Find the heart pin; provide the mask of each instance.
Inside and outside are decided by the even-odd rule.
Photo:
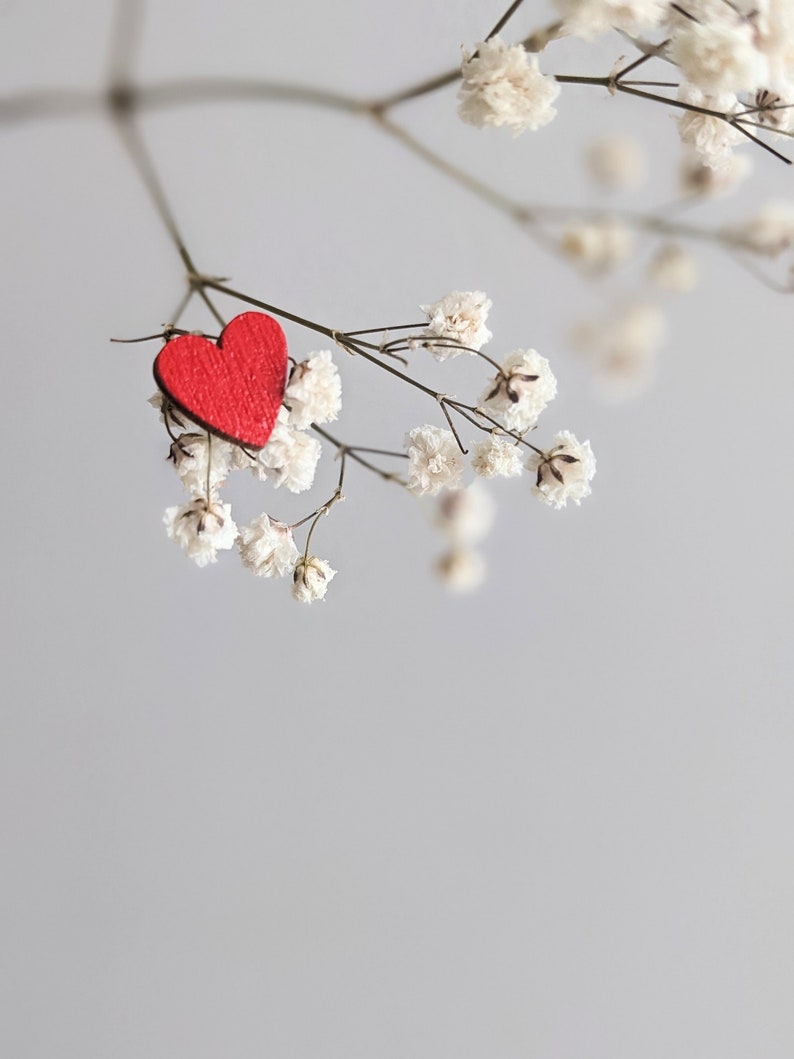
[[[202,336],[184,335],[169,340],[155,359],[153,371],[158,387],[178,409],[203,428],[228,440],[254,448],[260,448],[265,445],[274,427],[282,402],[287,372],[287,344],[284,332],[276,320],[264,313],[246,312],[232,319],[224,329],[217,344]]]

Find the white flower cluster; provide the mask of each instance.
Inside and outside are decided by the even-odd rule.
[[[580,444],[572,433],[564,430],[555,436],[551,449],[541,454],[532,454],[527,467],[536,474],[533,492],[545,503],[558,509],[565,506],[569,499],[578,504],[591,493],[590,482],[595,474],[596,462],[588,440]]]
[[[538,417],[557,393],[557,383],[548,361],[533,349],[527,351],[519,349],[507,355],[501,366],[499,374],[493,379],[481,396],[480,403],[487,413],[497,419],[510,432],[524,433],[534,426]]]
[[[299,555],[290,527],[264,514],[254,519],[251,524],[240,529],[237,543],[243,565],[259,577],[283,577],[292,573]]]
[[[744,139],[741,132],[716,114],[736,114],[741,110],[736,94],[724,92],[718,95],[708,95],[694,86],[684,86],[679,93],[680,101],[714,113],[703,113],[691,110],[683,110],[678,119],[679,134],[682,142],[692,146],[700,158],[703,165],[718,172],[722,172],[731,166],[733,158],[732,148]]]
[[[293,574],[293,597],[299,602],[309,603],[324,599],[329,584],[337,572],[326,561],[314,556],[300,558],[295,566]]]
[[[495,430],[484,440],[475,445],[473,451],[472,468],[478,476],[489,479],[501,477],[510,478],[520,476],[523,468],[522,455],[519,445],[515,440],[501,435]]]
[[[525,436],[557,392],[557,383],[547,359],[533,349],[518,349],[504,357],[490,381],[477,407],[463,406],[472,421],[493,426],[485,437],[471,445],[471,467],[478,479],[518,478],[526,468],[536,476],[534,491],[543,502],[562,508],[569,498],[578,502],[588,494],[596,465],[588,442],[581,444],[568,432],[558,435],[548,452],[527,442]],[[449,589],[463,592],[477,587],[484,578],[485,561],[475,547],[489,531],[494,517],[493,501],[477,479],[466,488],[461,488],[465,454],[454,431],[428,424],[410,430],[404,438],[408,464],[405,486],[417,497],[441,495],[435,520],[449,541],[449,549],[437,560],[436,573]],[[476,332],[483,327],[485,317],[474,310],[492,304],[481,291],[468,294],[454,292],[426,310],[435,324],[435,337],[456,337],[465,329]]]
[[[170,458],[186,492],[193,496],[203,495],[207,497],[225,481],[231,469],[234,446],[219,438],[211,438],[206,434],[183,432],[171,447]]]
[[[405,437],[405,446],[408,457],[408,489],[416,495],[437,495],[442,489],[457,488],[463,472],[463,459],[459,448],[451,431],[431,425],[425,425],[411,430]]]
[[[448,497],[457,497],[468,494],[468,490],[460,488],[463,466],[460,450],[451,431],[428,425],[413,429],[406,437],[409,460],[408,489],[418,496],[435,495],[445,489],[450,490],[441,503],[446,503]],[[520,476],[523,468],[536,472],[539,460],[546,465],[548,453],[533,447],[530,455],[524,463],[515,442],[495,434],[476,447],[472,467],[477,475],[488,478]],[[559,485],[555,495],[564,501],[556,506],[563,506],[566,498],[580,500],[590,492],[580,492],[579,471],[565,476],[556,468],[553,474]],[[589,482],[594,473],[596,464],[587,462],[585,479]],[[557,446],[560,437],[573,438],[572,434],[565,432],[554,439]],[[572,463],[577,461],[560,457],[563,462]],[[460,521],[464,518],[455,513],[455,520]],[[588,452],[590,443],[584,442]],[[467,510],[465,519],[471,514]],[[571,488],[568,492],[568,478]]]
[[[462,120],[479,128],[507,126],[517,135],[526,130],[537,130],[552,121],[557,111],[552,105],[559,95],[560,87],[553,77],[545,76],[539,72],[536,56],[529,55],[521,44],[508,45],[496,35],[478,46],[472,55],[464,51],[462,66],[462,81],[458,94],[458,113]]]
[[[428,317],[428,325],[421,335],[408,339],[409,347],[421,345],[430,350],[436,359],[441,362],[455,357],[464,352],[474,355],[491,339],[492,335],[485,324],[492,302],[482,291],[464,292],[453,290],[437,302],[419,307]]]
[[[295,365],[290,375],[284,395],[284,404],[289,410],[289,424],[296,429],[306,429],[314,423],[320,424],[336,420],[341,408],[341,381],[330,351],[324,350],[312,354],[304,361]]]
[[[304,603],[323,598],[335,571],[315,556],[300,557],[290,526],[264,513],[239,530],[231,516],[231,505],[220,500],[217,492],[233,470],[249,468],[255,477],[297,493],[311,487],[321,452],[321,444],[302,429],[337,418],[341,405],[341,383],[329,351],[320,351],[294,366],[286,387],[284,400],[268,443],[255,453],[201,430],[181,414],[170,409],[167,397],[158,392],[150,400],[174,437],[170,453],[178,477],[191,498],[186,505],[167,508],[164,518],[167,533],[200,568],[217,561],[217,552],[238,546],[241,562],[257,576],[269,578],[293,576],[293,596]],[[175,426],[181,431],[177,436],[172,433]]]
[[[231,505],[216,500],[200,497],[184,505],[167,508],[163,519],[169,538],[175,541],[200,568],[217,561],[217,551],[230,549],[234,546],[237,536],[237,527],[231,517]]]
[[[684,5],[670,5],[665,56],[678,66],[685,80],[679,94],[681,101],[691,107],[735,117],[747,113],[748,119],[777,132],[786,132],[792,121],[791,108],[794,98],[794,7],[789,0],[690,0]],[[704,164],[718,171],[728,168],[733,147],[746,138],[735,125],[714,115],[690,110],[679,117],[679,130],[682,140],[696,149]]]
[[[563,19],[563,32],[592,41],[612,28],[632,37],[650,35],[649,42],[655,41],[665,59],[679,67],[681,76],[679,130],[682,141],[694,147],[705,165],[720,172],[729,166],[733,147],[747,139],[730,119],[746,114],[749,121],[766,127],[775,134],[787,132],[794,124],[794,4],[789,0],[690,0],[677,4],[664,0],[553,0]],[[598,181],[612,187],[613,165],[629,173],[629,156],[619,163],[617,150],[593,158],[591,165]]]
[[[262,480],[270,480],[277,489],[283,485],[291,492],[298,493],[308,490],[313,484],[317,465],[321,454],[320,442],[303,431],[297,430],[290,423],[291,413],[282,405],[275,425],[267,444],[257,452],[252,462],[249,458],[248,464],[254,476]]]
[[[670,42],[667,53],[690,84],[710,94],[748,92],[762,87],[769,75],[768,59],[758,47],[753,21],[724,0],[690,0],[686,6],[686,15],[673,10]]]

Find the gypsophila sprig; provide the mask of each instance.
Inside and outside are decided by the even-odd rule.
[[[526,130],[538,130],[553,120],[557,112],[552,105],[560,93],[560,86],[555,80],[540,73],[536,57],[528,55],[522,44],[508,45],[497,35],[478,45],[474,53],[463,52],[462,81],[458,96],[458,113],[463,121],[479,128],[508,126],[515,136]]]

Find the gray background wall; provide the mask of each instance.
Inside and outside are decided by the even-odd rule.
[[[453,287],[490,292],[495,350],[534,345],[552,360],[561,394],[541,424],[591,438],[599,463],[593,496],[577,510],[542,509],[523,482],[497,490],[501,517],[487,547],[491,579],[476,597],[447,597],[427,573],[441,543],[420,506],[351,467],[344,503],[320,529],[319,550],[339,571],[325,604],[306,609],[228,560],[200,572],[164,537],[161,510],[180,499],[149,397],[152,346],[112,347],[107,338],[147,333],[166,320],[180,294],[180,266],[108,122],[100,115],[3,127],[3,536],[2,876],[2,1054],[15,1059],[205,1057],[656,1059],[788,1059],[793,1051],[792,784],[790,301],[763,288],[712,248],[698,251],[706,276],[697,293],[670,305],[670,336],[655,387],[636,403],[615,409],[595,402],[585,369],[563,346],[572,318],[605,298],[499,217],[356,118],[278,105],[212,104],[148,115],[142,126],[199,266],[314,319],[349,327],[416,316],[416,306]],[[137,77],[232,73],[309,82],[358,93],[389,91],[449,66],[497,20],[500,3],[321,4],[166,2],[149,5]],[[485,135],[456,122],[453,89],[402,108],[398,117],[456,161],[530,201],[596,201],[579,164],[589,136],[619,128],[638,134],[652,157],[651,181],[629,206],[669,201],[679,144],[667,112],[590,89],[567,89],[555,124],[535,136]],[[106,64],[111,5],[3,3],[0,86],[4,95],[35,86],[99,86]],[[343,364],[346,401],[338,432],[357,442],[391,446],[434,409],[359,363]],[[756,151],[754,177],[738,197],[702,209],[703,222],[742,216],[770,197],[791,196],[792,172]],[[626,47],[616,38],[592,50],[560,45],[545,67],[603,74]],[[263,508],[262,491],[231,490],[242,521]],[[546,6],[526,4],[515,35],[546,19]],[[309,332],[287,328],[293,353],[317,348]],[[320,489],[331,488],[335,468],[326,457]]]

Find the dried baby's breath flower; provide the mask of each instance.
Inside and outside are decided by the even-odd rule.
[[[750,117],[773,131],[783,133],[790,130],[794,121],[794,87],[788,83],[782,91],[776,91],[765,88],[759,89],[756,94],[751,111]]]
[[[430,350],[438,361],[444,361],[465,352],[472,353],[479,350],[493,337],[485,324],[492,302],[483,291],[462,292],[454,290],[435,303],[421,306],[421,310],[428,316],[428,325],[421,337],[421,344]],[[409,345],[420,344],[418,339],[410,339]]]
[[[291,372],[284,396],[284,402],[289,410],[289,425],[295,428],[302,429],[310,427],[312,423],[322,424],[337,419],[341,406],[341,381],[330,351],[324,350],[310,354],[307,359],[295,365]]]
[[[233,548],[237,535],[237,528],[231,517],[231,505],[216,500],[199,497],[182,506],[167,508],[163,519],[169,538],[175,541],[192,560],[200,567],[217,561],[217,551]]]
[[[478,45],[475,54],[464,53],[462,67],[462,80],[458,95],[458,113],[463,121],[481,128],[488,126],[509,126],[515,136],[526,130],[537,130],[552,121],[557,111],[552,105],[559,95],[560,87],[553,77],[547,77],[540,73],[535,55],[530,57],[522,45],[508,45],[496,36]]]
[[[578,504],[591,493],[590,482],[596,471],[596,462],[588,441],[580,443],[571,432],[564,431],[555,435],[551,448],[542,454],[532,452],[526,466],[535,476],[534,494],[543,502],[558,509],[566,506],[568,499]]]
[[[408,477],[408,489],[416,495],[434,495],[444,489],[457,487],[462,476],[463,462],[460,450],[451,431],[429,425],[425,425],[411,430],[405,437],[405,446],[409,458]]]
[[[267,479],[272,481],[276,488],[284,484],[289,491],[296,493],[309,489],[313,483],[317,465],[321,454],[321,446],[319,441],[300,431],[293,429],[289,424],[289,412],[282,406],[276,424],[268,442],[256,455],[251,465],[252,473],[261,480]]]
[[[294,567],[292,592],[293,598],[302,603],[311,603],[317,600],[323,600],[326,594],[330,582],[337,573],[326,561],[314,556],[306,558],[301,556]]]
[[[473,450],[472,468],[477,475],[488,479],[498,477],[510,478],[520,476],[523,469],[522,454],[514,440],[492,433],[484,440],[474,445]]]
[[[299,555],[290,526],[271,518],[266,514],[262,514],[249,525],[240,528],[237,543],[243,565],[260,577],[282,577],[292,573]]]
[[[493,379],[479,400],[485,410],[499,420],[506,429],[521,433],[533,426],[541,412],[556,395],[557,384],[548,361],[534,350],[517,350],[507,356],[502,364],[500,374]]]
[[[219,438],[197,433],[182,433],[171,446],[170,457],[185,490],[192,496],[213,491],[224,482],[231,470],[232,457],[235,446]]]
[[[703,18],[679,16],[675,19],[667,52],[668,56],[680,69],[688,82],[707,93],[735,93],[755,90],[763,86],[769,75],[769,66],[765,55],[757,48],[756,35],[751,20],[743,17],[728,3],[710,4]]]
[[[680,137],[683,143],[691,145],[697,152],[703,164],[717,171],[723,170],[730,166],[732,157],[732,148],[743,140],[741,132],[722,118],[694,111],[684,110],[677,118]],[[680,101],[718,113],[732,114],[738,111],[738,101],[734,93],[723,93],[719,95],[706,95],[699,88],[686,84],[679,92]]]

